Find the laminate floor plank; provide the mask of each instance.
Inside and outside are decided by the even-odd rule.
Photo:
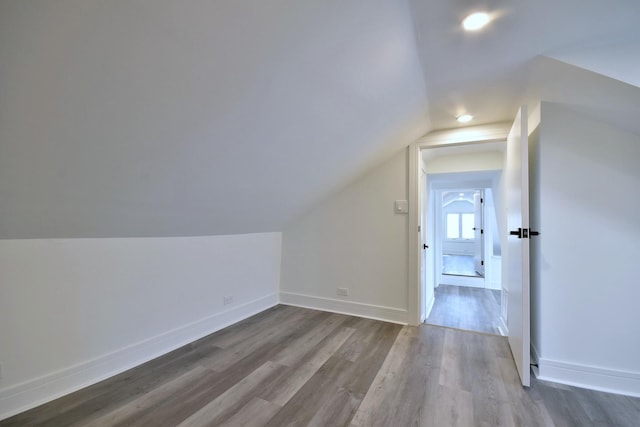
[[[533,379],[531,388],[522,387],[505,337],[430,325],[412,327],[288,306],[277,306],[119,375],[0,422],[0,427],[13,426],[128,426],[291,426],[514,426],[604,426],[639,427],[640,399],[588,390]]]
[[[282,408],[267,424],[266,426],[305,425],[331,421],[332,425],[348,425],[357,407],[369,388],[380,366],[386,357],[401,326],[387,323],[362,319],[357,322],[356,331],[349,338]]]
[[[354,426],[395,425],[410,425],[420,418],[421,405],[427,390],[426,377],[423,372],[427,369],[427,362],[428,352],[425,345],[417,338],[420,328],[407,326],[402,329],[388,355],[366,394],[351,423]],[[402,383],[402,387],[397,386]]]
[[[273,402],[281,406],[285,405],[320,368],[352,334],[355,330],[352,328],[342,328],[333,334],[327,337],[315,346],[309,349],[299,361],[295,364],[288,360],[290,368],[282,373],[280,378],[274,379],[271,384],[260,396],[264,399]],[[278,356],[274,359],[278,362]]]
[[[258,318],[254,319],[255,316],[240,322],[204,338],[206,340],[217,346],[225,349],[241,343],[253,341],[256,337],[260,337],[264,335],[281,329],[286,323],[300,320],[311,315],[316,315],[320,313],[316,311],[308,311],[296,307],[286,306],[281,310],[273,310],[270,316],[261,316],[262,313],[258,314]]]
[[[214,354],[221,349],[211,346],[196,346],[189,344],[146,363],[88,387],[55,400],[18,415],[6,421],[0,421],[0,425],[16,426],[31,425],[41,425],[45,426],[55,424],[67,426],[77,423],[81,424],[89,417],[93,417],[132,399],[142,395],[165,383],[178,377],[189,370],[205,356]]]
[[[178,425],[180,427],[196,427],[217,426],[232,417],[238,410],[246,405],[254,398],[262,383],[269,383],[272,378],[278,375],[279,371],[283,370],[284,366],[271,362],[267,362],[247,376],[235,385],[200,409]]]
[[[313,349],[322,341],[326,339],[348,319],[348,316],[337,314],[331,314],[320,323],[290,342],[285,350],[284,350],[274,358],[274,361],[280,364],[289,366],[296,365],[298,361],[312,349]],[[348,329],[354,331],[353,327]]]
[[[440,285],[435,290],[435,302],[427,320],[428,324],[499,335],[500,297],[500,292],[495,290],[462,286],[446,285]]]
[[[270,324],[264,328],[263,333],[257,333],[248,338],[241,340],[228,340],[223,343],[225,346],[222,352],[219,352],[206,360],[203,360],[202,365],[212,370],[221,371],[228,369],[240,359],[251,355],[262,348],[266,346],[299,336],[321,320],[326,319],[330,314],[317,311],[311,313],[307,313],[301,312],[296,315],[292,315],[282,319],[277,324]],[[218,340],[213,340],[214,343],[218,344]]]
[[[266,424],[271,417],[282,408],[278,405],[259,398],[252,398],[246,405],[239,409],[235,415],[219,426],[224,427],[260,427]]]
[[[126,422],[128,418],[141,412],[151,410],[154,406],[163,404],[167,397],[177,394],[184,388],[201,378],[207,373],[206,369],[199,367],[190,370],[176,379],[165,383],[149,392],[129,401],[125,404],[92,419],[84,419],[78,424],[87,427],[99,427],[107,425],[113,426]]]

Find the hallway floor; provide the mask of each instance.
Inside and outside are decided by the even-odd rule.
[[[448,275],[457,275],[475,277],[483,277],[475,271],[474,257],[470,255],[443,255],[443,266],[442,273]]]
[[[466,330],[501,335],[499,330],[500,304],[500,291],[480,288],[446,285],[441,285],[435,289],[435,303],[426,323],[434,325],[451,327]]]

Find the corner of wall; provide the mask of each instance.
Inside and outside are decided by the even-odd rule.
[[[287,226],[283,232],[280,296],[284,303],[401,323],[407,323],[408,253],[408,215],[394,212],[395,200],[408,200],[408,150],[404,149],[385,162],[369,171],[302,217]]]

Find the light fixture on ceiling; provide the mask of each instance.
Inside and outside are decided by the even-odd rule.
[[[488,24],[490,20],[490,16],[485,12],[478,12],[468,15],[462,22],[463,28],[467,31],[476,31],[482,28]]]
[[[472,120],[473,118],[473,116],[469,114],[463,114],[459,116],[455,119],[460,123],[466,123]]]

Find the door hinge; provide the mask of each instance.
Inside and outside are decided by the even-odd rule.
[[[421,226],[419,224],[418,228],[418,232],[422,231],[421,230]]]
[[[480,203],[483,203],[484,201],[482,197],[480,200]]]
[[[480,234],[483,234],[484,232],[484,231],[482,228],[480,231]]]
[[[483,259],[481,262],[481,266],[484,266],[484,262]]]

